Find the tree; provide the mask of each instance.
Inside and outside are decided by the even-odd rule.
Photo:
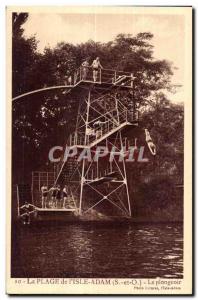
[[[153,100],[150,104],[149,109],[143,112],[142,113],[142,121],[145,127],[147,127],[150,129],[157,147],[158,163],[156,166],[156,168],[166,169],[166,172],[181,173],[183,166],[183,157],[184,135],[183,131],[184,129],[184,108],[182,104],[178,104],[172,103],[165,97],[163,93],[155,93],[154,97],[155,101]],[[172,168],[175,168],[175,172],[171,171]]]
[[[13,13],[12,20],[12,88],[13,96],[18,95],[27,91],[31,88],[30,82],[31,72],[33,73],[33,67],[37,58],[38,54],[36,53],[37,43],[35,36],[27,39],[23,37],[24,30],[22,27],[25,22],[27,21],[28,15],[27,13]]]
[[[142,175],[150,177],[158,174],[161,169],[171,175],[183,174],[183,140],[184,110],[183,106],[171,103],[165,96],[163,91],[171,88],[172,64],[164,60],[155,60],[153,56],[152,34],[146,32],[135,35],[127,34],[120,34],[112,41],[105,43],[90,41],[76,45],[64,42],[58,44],[53,48],[46,48],[43,54],[37,52],[37,42],[35,37],[24,38],[23,24],[28,20],[28,14],[24,13],[20,14],[13,13],[13,96],[32,90],[48,86],[65,84],[65,75],[71,75],[81,64],[84,59],[88,58],[90,64],[96,56],[100,57],[102,64],[105,68],[132,72],[135,77],[135,86],[133,96],[138,103],[141,114],[141,126],[126,137],[133,140],[135,133],[138,137],[140,145],[144,145],[147,150],[146,156],[150,155],[145,141],[144,128],[148,128],[157,148],[157,154],[154,160],[151,155],[150,162],[143,165],[136,163],[127,166],[130,194],[135,194],[132,208],[141,211],[146,206],[154,210],[155,207],[162,208],[170,203],[168,196],[172,200],[174,195],[168,189],[174,190],[172,179],[168,181],[163,179],[153,179],[148,183],[141,183]],[[55,91],[28,97],[23,101],[13,105],[13,182],[18,182],[25,179],[29,181],[32,170],[47,169],[48,151],[53,145],[65,145],[66,139],[74,129],[77,110],[77,104],[81,95],[74,91],[66,95],[63,91]],[[130,106],[130,97],[120,91],[123,104]],[[153,181],[157,189],[152,189]],[[149,201],[144,197],[148,194]]]
[[[112,41],[105,43],[90,41],[76,45],[63,42],[58,44],[54,49],[46,48],[42,54],[36,52],[37,42],[34,36],[28,39],[23,36],[23,24],[28,20],[28,14],[19,14],[15,13],[13,16],[13,95],[17,95],[21,93],[46,86],[57,85],[64,84],[65,75],[73,74],[74,70],[79,67],[84,59],[88,57],[90,64],[96,56],[99,56],[104,67],[107,68],[132,72],[135,77],[135,88],[134,95],[136,100],[141,103],[141,107],[147,107],[151,108],[154,102],[152,98],[153,94],[162,89],[171,89],[170,81],[172,73],[171,64],[164,60],[154,60],[153,55],[153,47],[151,42],[153,37],[152,33],[140,33],[135,36],[128,34],[120,34]],[[76,113],[76,105],[79,95],[73,93],[66,96],[60,91],[56,91],[42,95],[31,96],[22,103],[13,106],[13,135],[16,161],[19,160],[17,153],[19,149],[31,153],[33,157],[37,157],[36,161],[32,160],[29,169],[34,169],[43,165],[47,160],[46,151],[52,146],[56,144],[64,144],[67,137],[72,130],[75,123]],[[122,97],[126,105],[129,105],[129,98]],[[147,113],[152,115],[152,109]]]

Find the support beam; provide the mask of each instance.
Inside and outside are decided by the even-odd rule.
[[[83,195],[84,181],[85,165],[85,158],[83,158],[82,172],[81,177],[81,187],[80,192],[79,209],[79,213],[81,216],[82,210],[82,203]],[[87,131],[89,120],[89,114],[91,99],[91,90],[89,90],[88,94],[87,107],[86,120],[85,125],[86,125],[85,129],[84,144],[85,146],[87,143]]]

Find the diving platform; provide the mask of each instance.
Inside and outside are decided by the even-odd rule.
[[[109,131],[105,133],[104,134],[101,130],[101,135],[100,137],[96,139],[91,142],[89,138],[87,140],[87,144],[84,144],[80,142],[83,140],[79,139],[79,142],[77,138],[76,142],[75,144],[75,139],[73,143],[71,143],[68,145],[71,149],[74,148],[84,149],[85,148],[91,148],[95,146],[104,140],[116,133],[117,131],[122,130],[128,127],[136,127],[138,126],[138,122],[129,122],[127,121],[122,123],[117,126],[114,127]]]
[[[99,178],[96,178],[91,180],[87,179],[85,182],[85,184],[94,185],[98,185],[104,183],[106,183],[114,181],[118,182],[117,181],[118,173],[114,171],[115,172],[111,172]]]
[[[88,145],[89,148],[91,148],[95,146],[96,145],[114,134],[118,131],[124,128],[125,127],[129,126],[133,126],[135,125],[129,122],[125,122],[116,127],[111,130],[103,135],[98,139],[97,139]]]
[[[45,87],[31,91],[25,93],[12,98],[12,101],[17,102],[15,101],[35,94],[42,93],[50,91],[61,90],[66,91],[63,93],[67,94],[71,92],[74,88],[90,89],[90,85],[99,89],[114,89],[118,87],[121,89],[132,89],[133,87],[135,78],[132,73],[128,72],[109,69],[98,69],[98,75],[95,82],[93,76],[93,67],[87,67],[86,75],[85,77],[85,72],[84,67],[80,67],[70,76],[71,80],[63,83],[62,85],[53,86],[49,87]]]
[[[39,212],[75,212],[76,210],[76,208],[42,208],[36,207],[35,210]]]
[[[97,86],[99,85],[103,88],[114,87],[119,86],[123,88],[133,88],[133,83],[135,79],[135,78],[132,73],[124,71],[109,69],[103,69],[99,68],[97,76],[95,80],[94,81],[93,74],[93,68],[91,67],[82,67],[82,66],[76,70],[71,78],[71,81],[75,87],[80,85],[85,87],[87,83],[88,85],[93,84]]]
[[[93,180],[86,180],[85,184],[94,185],[98,185],[100,184],[114,181],[116,179],[113,177],[100,177],[102,178],[97,178]]]

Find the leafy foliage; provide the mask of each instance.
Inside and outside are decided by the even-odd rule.
[[[34,65],[38,58],[38,55],[36,51],[37,47],[37,40],[33,37],[26,39],[22,36],[24,31],[22,27],[26,21],[28,17],[28,13],[13,13],[12,20],[12,30],[13,34],[12,37],[12,82],[13,96],[23,93],[31,88],[31,82],[30,78],[32,78],[34,71]]]
[[[95,57],[99,55],[102,65],[106,68],[132,72],[136,78],[135,82],[134,97],[140,105],[142,116],[142,127],[149,129],[157,147],[157,158],[146,166],[136,166],[129,171],[129,181],[138,183],[142,174],[157,173],[161,168],[171,173],[183,173],[183,106],[171,103],[165,96],[162,91],[171,89],[171,77],[173,73],[171,63],[165,60],[156,60],[153,56],[152,33],[147,32],[139,33],[135,36],[130,34],[120,34],[112,41],[105,43],[90,41],[76,45],[61,41],[54,49],[47,47],[42,54],[37,52],[37,42],[35,37],[25,38],[23,34],[23,26],[29,15],[25,13],[13,13],[13,20],[13,91],[13,97],[31,90],[44,87],[63,84],[66,76],[72,74],[81,64],[87,58],[90,64]],[[75,93],[66,95],[61,91],[53,93],[28,97],[24,101],[13,106],[13,158],[14,170],[18,170],[22,174],[29,173],[34,169],[43,168],[47,161],[46,150],[55,145],[63,145],[68,135],[71,131],[76,117],[76,109],[79,96]],[[18,153],[23,153],[22,158]]]

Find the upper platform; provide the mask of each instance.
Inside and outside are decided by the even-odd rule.
[[[118,88],[123,89],[133,89],[134,82],[135,78],[133,75],[133,73],[122,71],[107,69],[101,69],[95,70],[91,67],[80,67],[75,71],[73,75],[69,76],[65,76],[63,85],[61,85],[46,87],[31,91],[25,93],[17,96],[12,99],[14,101],[27,96],[39,93],[61,89],[62,90],[66,90],[68,94],[72,90],[78,87],[88,89],[93,85],[99,89],[107,89],[120,87]],[[95,78],[93,77],[95,72]]]
[[[103,88],[116,87],[118,86],[124,88],[129,88],[129,89],[133,88],[133,83],[135,79],[135,78],[132,73],[128,72],[109,69],[94,69],[91,67],[79,67],[74,73],[74,74],[67,79],[67,85],[68,83],[74,86],[85,86],[85,87],[91,84],[93,84],[99,87],[100,86]]]

